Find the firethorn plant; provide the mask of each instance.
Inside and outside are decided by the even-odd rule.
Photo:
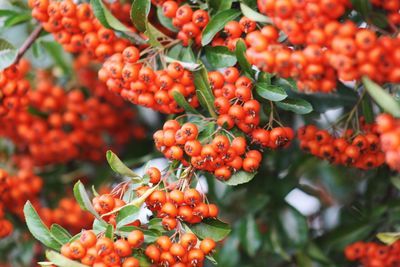
[[[400,0],[55,0],[14,0],[0,3],[0,266],[137,267],[267,266],[346,266],[389,267],[400,266],[399,246],[400,169]]]

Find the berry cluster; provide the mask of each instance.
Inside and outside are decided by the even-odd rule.
[[[381,266],[382,267],[390,267],[399,266],[400,262],[399,251],[400,253],[400,242],[398,241],[389,246],[371,242],[357,242],[350,245],[346,247],[344,252],[346,257],[349,261],[354,261],[361,262],[362,266],[369,267]]]
[[[4,116],[11,112],[17,112],[22,109],[26,107],[28,104],[27,94],[30,89],[30,85],[28,81],[24,77],[28,71],[30,67],[29,63],[24,60],[20,60],[18,63],[11,66],[0,72],[0,116]]]
[[[89,3],[85,3],[77,4],[70,0],[57,1],[53,0],[28,0],[29,4],[32,9],[32,16],[36,19],[41,22],[45,30],[53,34],[57,42],[61,44],[66,51],[73,53],[87,53],[91,58],[103,61],[108,57],[117,52],[120,52],[129,45],[129,41],[120,38],[116,36],[113,30],[105,28],[94,16],[92,9]]]
[[[380,134],[380,143],[383,150],[385,154],[386,163],[394,170],[400,171],[400,121],[392,117],[391,115],[385,113],[378,116],[376,120],[378,130]]]
[[[180,238],[178,242],[174,242],[167,236],[162,236],[157,239],[156,243],[148,246],[145,251],[145,255],[151,259],[155,266],[166,266],[183,267],[181,266],[199,267],[203,266],[203,263],[206,256],[213,252],[216,245],[212,239],[206,238],[199,242],[195,234],[189,233],[185,233]]]
[[[161,70],[157,71],[138,62],[139,58],[139,50],[135,47],[131,46],[124,49],[122,53],[115,54],[106,61],[99,72],[99,79],[107,84],[108,89],[121,95],[125,99],[133,103],[153,109],[167,114],[174,113],[178,113],[183,111],[176,102],[173,96],[173,92],[178,92],[185,97],[192,107],[196,107],[199,105],[194,86],[191,72],[185,69],[178,63],[173,63],[169,64],[166,70]]]
[[[139,230],[135,230],[129,233],[127,239],[123,238],[120,238],[114,241],[106,237],[102,237],[98,238],[94,232],[87,230],[82,233],[79,239],[63,245],[60,252],[66,257],[74,260],[78,260],[85,265],[99,267],[113,266],[132,267],[140,267],[139,260],[136,258],[131,256],[133,250],[137,249],[144,243],[144,234]]]
[[[156,132],[153,136],[157,149],[162,152],[168,159],[175,160],[179,160],[185,165],[189,165],[185,158],[189,158],[190,163],[195,169],[213,172],[218,179],[227,180],[231,177],[232,173],[242,169],[248,172],[253,172],[257,170],[262,160],[262,156],[260,152],[256,150],[251,150],[246,152],[246,140],[242,137],[236,137],[231,140],[224,135],[218,134],[213,137],[209,135],[202,140],[198,138],[199,130],[195,124],[188,122],[181,126],[179,122],[175,120],[169,120],[164,124],[163,129]],[[211,142],[206,142],[211,139]]]
[[[192,224],[196,224],[207,218],[216,218],[219,211],[217,205],[205,203],[203,195],[195,189],[190,188],[183,191],[177,189],[167,192],[160,190],[154,191],[146,200],[146,206],[159,217],[162,218],[162,224],[166,230],[173,230],[177,228],[179,222],[184,222]],[[140,188],[135,192],[140,196],[149,188],[145,186]]]
[[[27,109],[1,119],[2,125],[0,135],[12,139],[17,148],[17,156],[22,162],[30,161],[32,165],[43,165],[66,162],[76,159],[83,159],[93,161],[103,161],[105,151],[110,147],[118,149],[128,142],[131,137],[143,138],[143,129],[134,122],[135,114],[132,109],[120,101],[120,106],[115,106],[116,101],[108,102],[114,97],[104,97],[108,94],[113,95],[105,89],[105,85],[94,81],[88,89],[92,93],[87,99],[81,90],[75,89],[67,92],[62,88],[53,84],[50,77],[45,73],[39,73],[35,91],[29,93],[29,103],[37,111],[33,114]],[[112,136],[113,143],[108,142],[106,136]]]
[[[163,3],[162,8],[164,16],[172,19],[173,26],[180,30],[177,35],[177,38],[181,40],[184,46],[188,46],[191,39],[194,39],[196,44],[199,45],[201,44],[202,31],[204,27],[208,24],[209,20],[209,16],[207,11],[201,9],[194,11],[192,9],[189,5],[185,5],[179,6],[178,2],[172,1],[167,1]]]
[[[375,168],[381,166],[384,162],[384,155],[380,148],[379,135],[374,124],[364,124],[362,132],[356,134],[353,130],[347,129],[339,138],[325,130],[319,129],[313,125],[307,125],[298,129],[298,137],[300,140],[300,147],[305,151],[320,158],[325,159],[334,164],[340,164],[366,170],[367,169]]]

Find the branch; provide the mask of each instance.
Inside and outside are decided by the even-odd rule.
[[[42,25],[41,25],[34,29],[34,30],[25,41],[22,45],[19,50],[15,61],[14,64],[18,62],[24,55],[34,42],[39,36],[43,28]]]

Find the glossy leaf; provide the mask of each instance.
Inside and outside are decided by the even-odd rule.
[[[88,265],[85,265],[67,258],[64,256],[54,251],[48,250],[46,252],[46,258],[52,262],[55,265],[59,267],[88,267]]]
[[[200,114],[197,110],[190,105],[185,98],[180,92],[176,91],[173,92],[173,97],[180,107],[184,108],[185,110],[186,111],[193,114]]]
[[[216,219],[206,219],[201,222],[201,223],[188,226],[191,231],[199,237],[203,239],[206,238],[210,238],[214,240],[215,241],[220,241],[224,239],[231,231],[231,230],[228,224],[223,222]]]
[[[256,176],[257,172],[252,173],[244,171],[237,171],[237,172],[233,174],[229,180],[225,181],[226,184],[231,186],[235,186],[249,182]]]
[[[297,114],[307,114],[313,111],[313,108],[310,103],[305,100],[301,99],[287,98],[280,102],[276,102],[276,105],[280,108],[286,110],[291,111]]]
[[[205,69],[203,65],[198,71],[194,72],[194,82],[197,89],[197,91],[196,92],[200,103],[203,107],[204,108],[208,110],[211,116],[215,117],[217,116],[215,112],[214,105],[213,105],[215,98],[213,93],[212,93],[210,85],[208,79],[208,74],[206,69]]]
[[[208,3],[214,14],[231,8],[232,4],[232,0],[208,0]]]
[[[126,225],[131,223],[135,221],[139,218],[139,214],[140,210],[138,207],[134,206],[125,206],[125,207],[121,209],[118,213],[116,220],[117,224],[116,227],[119,228]]]
[[[147,22],[147,17],[150,11],[151,5],[151,1],[149,0],[136,0],[132,3],[131,10],[131,19],[133,24],[139,31],[144,32],[147,30],[146,24]]]
[[[50,231],[54,237],[55,238],[63,244],[66,244],[70,240],[72,236],[71,235],[66,229],[61,226],[57,224],[52,224],[54,225],[51,225]]]
[[[263,98],[272,101],[281,101],[287,98],[288,96],[286,92],[282,87],[274,85],[270,85],[266,83],[257,83],[256,86],[256,90],[259,95]]]
[[[214,47],[208,46],[205,49],[205,54],[208,61],[213,67],[218,68],[224,68],[234,66],[237,62],[236,56],[227,47],[223,46],[218,46]]]
[[[241,39],[239,39],[236,44],[236,48],[235,52],[237,59],[238,62],[242,70],[252,77],[253,77],[255,72],[254,71],[252,68],[251,64],[247,61],[247,59],[245,55],[245,52],[247,48],[243,40]]]
[[[129,32],[130,30],[115,17],[107,8],[104,4],[102,0],[90,0],[90,3],[92,7],[93,12],[96,17],[101,23],[101,24],[107,28],[112,29],[123,32]]]
[[[204,29],[202,35],[202,45],[204,46],[210,43],[218,32],[222,30],[226,24],[228,22],[235,19],[236,18],[240,15],[240,11],[232,9],[228,9],[220,12],[214,16],[212,17],[207,25]]]
[[[0,39],[0,71],[3,70],[8,67],[14,63],[16,59],[18,54],[18,50],[10,43],[7,41],[3,39]]]
[[[84,186],[79,180],[74,186],[73,190],[74,196],[79,205],[80,205],[81,209],[88,211],[95,216],[98,220],[102,221],[102,220],[99,215],[94,208],[92,202],[91,202]]]
[[[243,14],[243,15],[253,20],[254,21],[264,23],[272,23],[272,20],[268,17],[255,11],[242,2],[240,5],[240,7]]]
[[[106,157],[109,164],[113,171],[123,176],[126,176],[136,181],[140,181],[141,179],[141,177],[137,174],[135,173],[122,162],[117,155],[110,150],[108,150],[106,154]]]

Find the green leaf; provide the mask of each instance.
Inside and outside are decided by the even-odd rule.
[[[131,223],[135,221],[139,218],[139,214],[140,210],[138,207],[134,206],[125,206],[125,207],[121,209],[118,213],[116,220],[117,224],[116,227],[119,228],[126,225]]]
[[[267,23],[271,24],[272,22],[272,20],[268,17],[255,11],[245,4],[241,2],[240,7],[243,14],[243,15],[249,18],[254,21],[263,23]]]
[[[88,211],[96,217],[99,221],[103,221],[99,215],[94,208],[91,201],[90,200],[85,188],[81,181],[78,181],[74,186],[73,190],[74,196],[78,203],[82,209]]]
[[[92,7],[93,12],[95,16],[101,23],[101,24],[107,28],[112,29],[123,32],[129,32],[130,30],[115,17],[107,8],[104,4],[102,0],[90,0],[90,3]]]
[[[80,263],[67,258],[62,255],[58,253],[53,251],[47,250],[46,253],[46,258],[52,262],[55,265],[59,267],[87,267],[89,266]]]
[[[215,96],[213,94],[208,79],[208,75],[207,71],[204,67],[203,65],[199,70],[194,72],[194,82],[197,89],[196,91],[199,101],[203,108],[207,109],[212,117],[216,118],[217,116],[215,112],[214,105]]]
[[[148,22],[145,23],[146,29],[147,30],[143,33],[150,39],[148,39],[148,43],[153,47],[163,47],[161,43],[157,40],[160,38],[162,38],[166,36],[158,30],[158,29]]]
[[[224,68],[234,66],[237,62],[236,56],[227,47],[223,46],[217,46],[213,47],[208,45],[205,49],[205,54],[208,61],[213,67],[218,68]]]
[[[279,220],[283,228],[289,239],[292,244],[298,247],[303,247],[307,243],[308,239],[308,227],[307,220],[298,210],[291,206],[287,204],[285,208],[280,210],[279,215]]]
[[[257,83],[256,88],[257,93],[263,98],[272,101],[281,101],[287,98],[288,96],[286,92],[282,87],[274,85],[270,85],[266,83]]]
[[[132,22],[137,29],[142,32],[145,32],[147,29],[146,25],[148,20],[147,19],[151,6],[151,1],[149,0],[136,0],[132,3],[131,10],[131,18]]]
[[[113,225],[109,224],[108,223],[105,231],[105,236],[110,239],[113,240],[114,236],[114,229]]]
[[[257,172],[252,173],[244,171],[239,171],[235,173],[234,173],[229,180],[225,181],[225,184],[232,186],[236,186],[242,184],[250,182],[255,176],[256,176]]]
[[[210,8],[214,14],[231,8],[232,4],[232,0],[209,0],[208,3]]]
[[[29,12],[25,12],[23,13],[17,13],[19,14],[15,16],[11,16],[7,18],[4,22],[4,27],[11,27],[19,24],[22,23],[26,22],[32,19],[31,13]]]
[[[151,230],[164,231],[165,231],[165,230],[162,224],[162,219],[160,218],[154,218],[150,220],[148,224],[148,229]]]
[[[374,121],[374,116],[372,108],[372,104],[368,95],[365,95],[363,98],[361,103],[363,114],[367,123],[373,123]]]
[[[51,232],[54,237],[55,238],[63,244],[64,244],[68,243],[72,236],[71,235],[66,229],[61,226],[57,224],[52,224],[50,230]]]
[[[66,54],[63,49],[61,45],[56,42],[52,42],[42,41],[40,43],[47,52],[51,57],[56,64],[56,65],[60,67],[64,73],[64,74],[69,75],[72,73],[72,64],[70,64],[70,60],[65,56]]]
[[[276,102],[276,104],[279,108],[290,111],[295,112],[293,113],[304,115],[302,114],[307,114],[313,111],[313,108],[310,103],[303,99],[297,98],[287,98],[280,102]]]
[[[305,248],[305,252],[308,256],[314,260],[324,264],[323,266],[331,266],[332,264],[332,262],[318,246],[314,243],[309,243]]]
[[[188,226],[191,231],[195,234],[202,239],[206,238],[210,238],[217,242],[222,240],[226,237],[227,237],[231,230],[228,224],[225,223],[216,219],[206,219],[201,222],[201,223],[193,225]]]
[[[245,52],[247,48],[245,43],[244,43],[243,39],[239,39],[236,44],[236,48],[235,53],[239,64],[242,70],[252,77],[254,76],[255,72],[252,68],[251,64],[247,61],[247,59],[245,55]]]
[[[385,232],[383,233],[379,233],[377,234],[377,238],[382,242],[387,245],[391,245],[397,241],[400,240],[400,233]]]
[[[24,214],[26,223],[30,232],[35,238],[46,246],[55,250],[59,251],[61,247],[62,243],[61,243],[55,238],[47,227],[43,222],[39,216],[35,209],[32,205],[28,200],[24,206]]]
[[[12,65],[15,61],[17,59],[18,51],[12,44],[7,41],[3,39],[0,39],[0,71]]]
[[[148,230],[144,229],[133,226],[125,226],[118,229],[118,234],[119,234],[124,237],[128,237],[128,236],[131,232],[135,230],[139,230],[143,232],[144,236],[144,242],[147,243],[152,243],[156,241],[162,234],[160,231],[152,229],[151,231],[150,229]]]
[[[185,111],[186,111],[193,114],[200,114],[197,110],[190,105],[185,98],[180,92],[176,91],[175,91],[172,93],[175,100],[178,104],[181,107],[185,109]]]
[[[123,176],[127,176],[136,181],[139,182],[141,181],[141,177],[137,174],[135,173],[129,168],[119,159],[117,155],[110,150],[108,150],[106,154],[106,157],[109,164],[113,171]]]
[[[241,13],[240,11],[233,9],[229,9],[220,12],[211,18],[209,22],[205,28],[204,29],[202,35],[202,45],[205,46],[210,43],[218,32],[221,31],[228,22],[238,17]]]
[[[258,80],[256,80],[260,83],[263,83],[269,85],[271,85],[273,75],[270,73],[264,72],[260,72],[258,76]]]
[[[353,6],[355,10],[356,10],[364,17],[368,16],[369,12],[372,10],[372,6],[369,0],[351,0]]]
[[[164,16],[162,9],[162,7],[158,7],[157,10],[157,15],[158,19],[163,26],[169,30],[173,32],[178,32],[179,30],[173,26],[172,21],[170,18]]]
[[[368,78],[369,77],[363,76],[362,81],[366,89],[370,95],[379,106],[387,112],[391,114],[396,117],[400,117],[400,106],[398,102],[387,92],[380,86]]]
[[[240,241],[241,239],[242,246],[249,256],[254,257],[256,254],[258,249],[261,247],[262,243],[261,233],[260,232],[253,216],[254,215],[248,215],[245,219],[241,221],[240,228]]]
[[[16,11],[15,10],[1,9],[0,9],[0,17],[9,17],[16,16],[20,13]]]

